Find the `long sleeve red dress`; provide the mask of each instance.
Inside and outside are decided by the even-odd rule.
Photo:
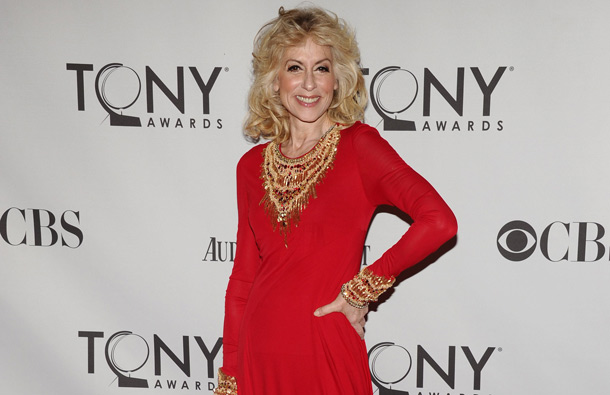
[[[372,391],[366,346],[343,314],[335,312],[319,318],[313,314],[316,309],[333,301],[341,291],[341,287],[358,273],[367,230],[376,206],[393,205],[410,215],[414,222],[400,240],[368,268],[376,275],[388,278],[423,259],[455,234],[457,227],[453,213],[429,183],[407,165],[375,129],[363,123],[357,123],[341,131],[332,166],[315,188],[316,196],[311,198],[300,214],[300,221],[285,237],[274,226],[262,204],[265,194],[261,173],[264,149],[269,143],[255,146],[242,157],[237,167],[238,228],[236,257],[226,294],[226,307],[223,340],[223,373],[236,378],[238,395],[371,395]]]

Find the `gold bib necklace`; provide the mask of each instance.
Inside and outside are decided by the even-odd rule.
[[[274,230],[279,229],[285,240],[292,226],[297,226],[300,219],[300,214],[306,207],[311,197],[317,198],[315,186],[322,181],[328,169],[332,167],[340,137],[340,132],[334,124],[321,138],[309,152],[299,158],[287,158],[281,153],[279,144],[272,142],[263,150],[262,178],[265,194],[261,202],[272,221]]]

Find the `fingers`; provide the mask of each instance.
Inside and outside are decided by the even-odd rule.
[[[364,327],[366,323],[365,317],[368,312],[368,306],[364,308],[359,309],[349,305],[344,299],[340,293],[334,301],[324,306],[320,307],[314,311],[314,316],[321,317],[334,312],[339,312],[345,315],[349,322],[359,335],[361,339],[364,339]]]
[[[362,326],[364,326],[365,318],[368,311],[367,309],[358,309],[351,307],[349,308],[351,309],[345,312],[344,313],[352,325],[353,324],[358,324],[362,323]]]
[[[336,301],[335,301],[328,304],[319,308],[314,311],[314,316],[319,317],[329,314],[333,312],[337,312],[341,310],[339,305],[338,307]]]
[[[357,325],[352,325],[355,330],[362,340],[364,339],[364,325],[356,324]]]
[[[334,312],[339,312],[345,315],[349,322],[360,337],[362,339],[364,339],[364,327],[366,323],[365,317],[368,312],[368,307],[361,309],[356,308],[347,304],[341,295],[339,294],[336,299],[332,302],[315,310],[313,314],[317,317],[321,317]]]
[[[319,317],[321,317],[327,314],[325,308],[327,306],[324,306],[319,308],[314,311],[314,316]]]
[[[366,312],[361,310],[360,313],[361,315],[356,316],[355,320],[350,322],[352,326],[356,331],[362,340],[364,337],[365,333],[364,329],[366,322],[365,316]]]

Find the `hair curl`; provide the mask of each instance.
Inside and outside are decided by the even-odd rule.
[[[253,82],[248,96],[249,114],[245,124],[245,135],[254,142],[262,138],[279,142],[286,141],[290,136],[288,113],[281,103],[279,95],[273,89],[273,83],[278,74],[281,60],[287,48],[300,45],[310,37],[319,45],[329,47],[333,56],[333,66],[338,83],[338,88],[334,93],[328,112],[329,119],[333,122],[349,126],[358,121],[364,119],[364,111],[367,101],[367,93],[360,66],[360,54],[353,30],[335,14],[316,7],[296,8],[287,11],[282,7],[278,11],[279,16],[263,26],[255,37],[253,56]]]

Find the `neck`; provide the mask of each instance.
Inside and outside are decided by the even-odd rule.
[[[290,138],[282,146],[290,146],[298,149],[311,142],[317,142],[329,129],[334,124],[326,117],[313,123],[291,122],[290,127]]]
[[[298,157],[308,152],[333,125],[332,121],[325,119],[319,122],[308,124],[301,124],[296,127],[296,125],[291,124],[291,129],[290,138],[281,145],[282,153],[288,157]]]

